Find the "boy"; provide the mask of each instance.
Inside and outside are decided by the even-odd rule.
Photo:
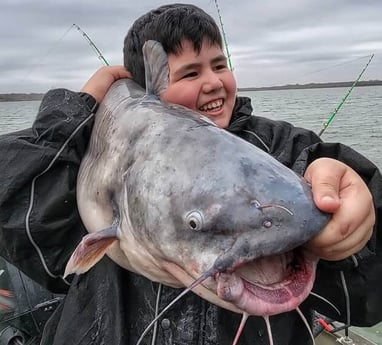
[[[339,272],[346,269],[349,280],[362,275],[367,267],[358,261],[355,269],[354,260],[374,258],[371,252],[375,247],[376,232],[382,232],[380,221],[382,209],[382,178],[376,167],[351,149],[338,144],[325,144],[313,133],[284,123],[251,116],[252,109],[248,98],[236,98],[236,84],[222,51],[222,43],[218,27],[211,17],[195,6],[175,4],[163,6],[144,15],[135,22],[125,38],[124,52],[125,68],[118,66],[100,69],[86,84],[79,94],[65,90],[52,90],[45,96],[32,129],[4,136],[0,142],[1,158],[6,169],[2,177],[7,184],[0,193],[1,217],[2,255],[27,273],[38,282],[57,292],[68,292],[65,303],[60,306],[45,327],[42,344],[135,344],[147,325],[180,291],[151,282],[140,276],[123,270],[106,257],[86,274],[74,278],[69,290],[62,276],[66,261],[85,231],[78,215],[75,198],[75,178],[88,141],[92,125],[92,113],[114,80],[130,76],[144,87],[144,69],[141,48],[145,40],[152,39],[161,42],[168,56],[170,73],[168,87],[160,97],[164,100],[183,105],[204,114],[217,124],[267,151],[277,159],[311,181],[315,202],[324,211],[333,213],[332,219],[321,233],[306,246],[319,257],[334,262],[323,262],[318,268],[317,290],[341,309],[343,320],[346,316],[346,309],[336,285],[340,280]],[[240,321],[240,315],[219,308],[189,293],[182,301],[169,310],[144,340],[144,344],[231,344]],[[309,335],[298,314],[291,312],[271,317],[274,344],[310,344]],[[268,344],[268,339],[264,322],[260,317],[250,317],[240,339],[239,344]],[[331,312],[321,303],[312,297],[300,306],[306,317],[311,320],[311,308]],[[353,312],[366,323],[377,322],[381,317],[380,313],[370,319],[358,309]],[[374,305],[377,312],[382,306]]]

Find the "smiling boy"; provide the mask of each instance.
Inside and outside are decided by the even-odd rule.
[[[8,180],[0,200],[2,214],[9,215],[1,219],[4,256],[41,283],[55,291],[66,291],[62,276],[66,261],[83,233],[75,201],[75,181],[80,161],[85,151],[93,121],[91,114],[96,102],[101,102],[109,87],[115,80],[128,77],[145,87],[142,45],[151,38],[160,42],[168,55],[169,75],[168,87],[160,96],[162,100],[182,105],[205,115],[217,125],[258,146],[311,182],[316,205],[322,210],[333,214],[332,219],[322,232],[307,244],[307,248],[322,259],[331,260],[317,267],[319,279],[316,287],[324,297],[337,303],[337,291],[341,289],[339,272],[344,268],[350,271],[349,279],[363,275],[366,268],[361,259],[373,257],[372,249],[379,249],[380,243],[375,242],[376,233],[381,233],[382,179],[379,171],[372,163],[351,149],[339,144],[322,143],[314,133],[285,123],[254,116],[249,99],[237,96],[235,79],[227,64],[218,27],[209,15],[193,5],[171,4],[151,11],[136,20],[126,36],[124,48],[124,66],[103,67],[92,76],[79,93],[59,89],[48,92],[43,101],[32,132],[5,136],[1,142],[0,151],[7,152],[3,166],[7,166],[7,176],[23,174],[22,183]],[[123,270],[106,257],[85,275],[74,278],[65,302],[50,320],[45,328],[43,344],[55,345],[84,343],[99,344],[134,344],[155,315],[178,294],[179,290],[159,285],[135,274]],[[147,337],[146,344],[231,344],[240,321],[240,315],[219,308],[190,293],[160,320],[158,329]],[[271,322],[275,345],[306,345],[311,341],[298,313],[291,312],[272,317]],[[35,176],[39,176],[37,188],[38,199],[34,211],[30,231],[38,246],[49,243],[42,251],[45,263],[34,249],[25,251],[30,245],[29,236],[23,233],[26,208],[30,188]],[[251,317],[238,344],[267,344],[266,327],[261,317]],[[300,307],[310,322],[312,308],[327,311],[318,300],[310,299]],[[12,164],[12,154],[27,156],[32,168],[25,170]],[[13,243],[12,232],[3,229],[19,229],[19,238]],[[369,316],[356,309],[357,317],[370,323]],[[338,301],[342,319],[346,317],[346,305]],[[12,251],[4,246],[12,242]],[[49,172],[39,175],[49,165]],[[335,287],[327,287],[332,280]],[[382,308],[375,304],[374,311]],[[64,146],[69,137],[70,145]]]
[[[223,53],[221,48],[217,45],[213,45],[204,38],[200,52],[195,51],[193,44],[188,39],[181,42],[181,51],[178,55],[174,54],[169,54],[168,59],[170,70],[168,88],[160,95],[162,100],[172,103],[179,104],[191,109],[202,113],[208,117],[217,125],[222,128],[226,128],[229,124],[236,98],[236,82],[231,71],[228,69],[227,60]]]

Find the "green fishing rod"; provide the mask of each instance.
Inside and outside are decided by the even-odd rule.
[[[233,71],[233,66],[231,60],[231,55],[229,51],[228,45],[225,33],[224,27],[217,0],[214,0],[217,11],[219,17],[220,27],[221,25],[222,34],[224,42],[226,52],[228,61],[228,64],[231,71]]]
[[[324,122],[322,127],[318,135],[319,136],[321,136],[332,121],[352,91],[369,65],[374,56],[374,54],[372,54],[370,58],[358,77],[353,83],[345,96],[340,103],[331,114],[328,119],[328,120]]]
[[[86,32],[81,29],[77,24],[73,24],[73,26],[77,28],[82,34],[84,38],[88,41],[89,45],[90,45],[97,55],[98,57],[105,66],[109,66],[109,64],[108,62],[94,43],[86,33]]]

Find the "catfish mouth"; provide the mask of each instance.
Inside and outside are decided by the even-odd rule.
[[[300,249],[297,249],[283,254],[259,258],[249,262],[241,263],[235,267],[232,272],[217,273],[215,277],[217,288],[216,292],[218,297],[223,300],[231,303],[241,310],[251,315],[272,315],[281,313],[296,309],[309,294],[312,288],[315,276],[315,269],[318,258],[308,257],[304,251]]]

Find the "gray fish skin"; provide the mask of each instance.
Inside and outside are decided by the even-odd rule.
[[[202,115],[180,106],[163,103],[153,94],[164,88],[168,74],[166,57],[157,44],[146,44],[145,56],[147,60],[148,86],[147,94],[131,80],[119,80],[113,84],[98,111],[89,147],[80,169],[77,192],[79,209],[83,221],[90,234],[115,225],[117,241],[108,249],[107,254],[122,267],[168,285],[176,287],[186,286],[210,269],[216,273],[193,291],[208,300],[230,310],[258,315],[270,315],[295,308],[308,294],[313,283],[316,259],[304,258],[305,271],[300,274],[307,286],[300,295],[298,288],[282,287],[282,292],[286,294],[285,300],[274,304],[287,303],[279,309],[272,305],[257,309],[256,302],[248,303],[248,285],[256,284],[257,278],[261,286],[282,284],[283,276],[288,270],[284,261],[291,259],[291,254],[284,254],[301,245],[317,234],[329,220],[329,216],[319,211],[314,204],[310,187],[301,177],[255,146],[219,128]],[[247,279],[243,282],[240,276],[234,274],[238,269]],[[153,72],[150,66],[162,66]],[[258,279],[250,270],[263,276]],[[269,257],[270,273],[266,272]],[[245,299],[240,298],[245,291]]]

